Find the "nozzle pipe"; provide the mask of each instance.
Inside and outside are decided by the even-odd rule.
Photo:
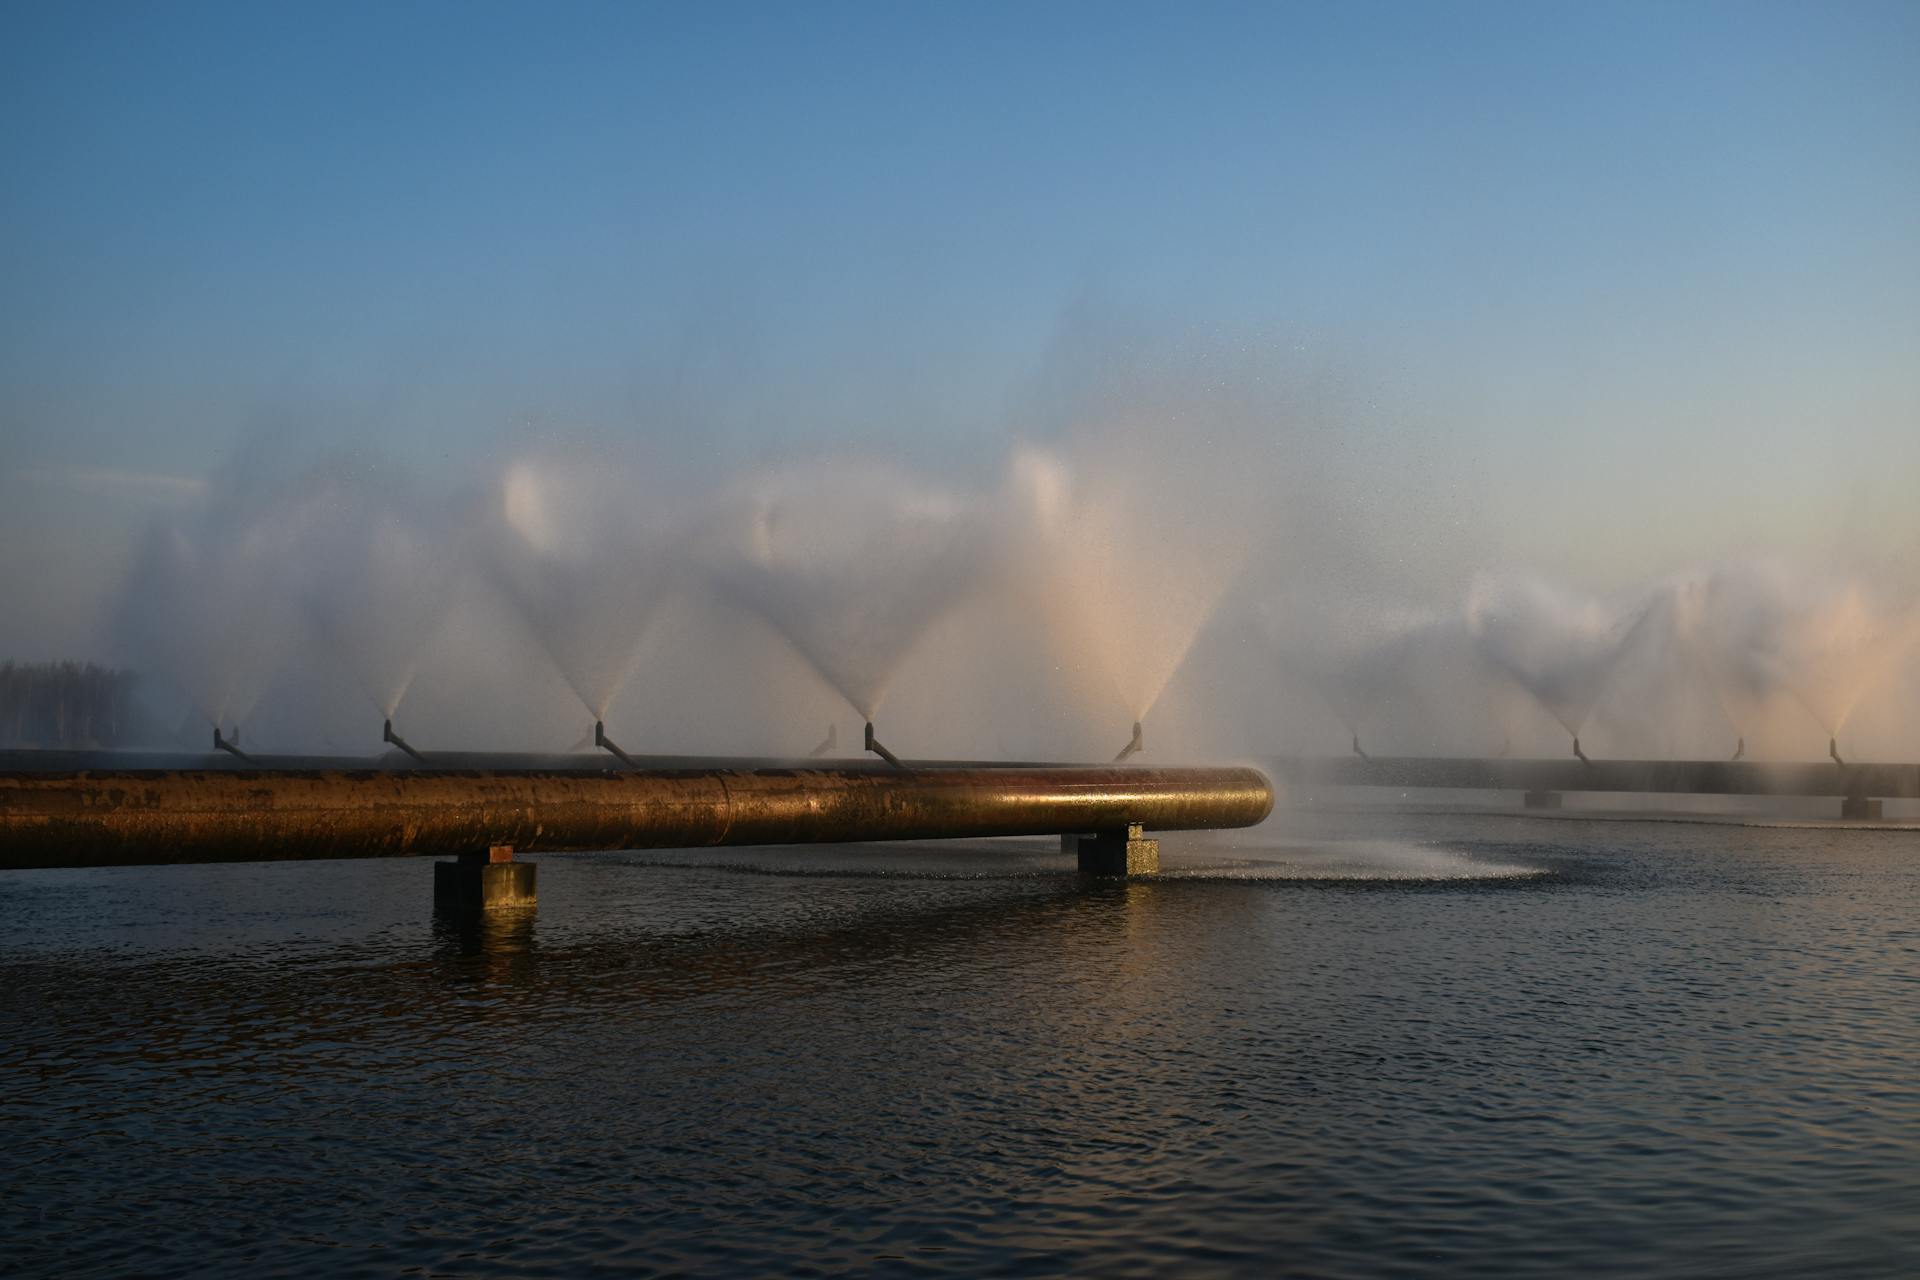
[[[1847,768],[1847,762],[1842,758],[1837,749],[1837,738],[1830,738],[1829,747],[1829,754],[1836,764],[1843,768]]]
[[[837,724],[830,722],[824,739],[809,753],[809,757],[819,757],[824,756],[837,748]]]
[[[427,763],[424,756],[410,745],[394,730],[392,721],[389,717],[384,723],[383,732],[383,741],[396,747],[417,762],[423,764]]]
[[[553,772],[449,770],[170,770],[0,774],[0,870],[44,867],[449,855],[507,845],[522,853],[998,837],[1125,831],[1133,823],[1155,832],[1252,826],[1269,815],[1274,795],[1267,777],[1248,768],[1118,768],[1114,766],[872,769],[788,766],[761,770],[730,768]]]
[[[1582,750],[1577,734],[1573,739],[1573,754],[1585,764],[1591,767],[1593,763]]]
[[[1744,736],[1740,736],[1738,740],[1736,750],[1731,759],[1733,761],[1739,761],[1744,757],[1745,747]]]
[[[865,723],[864,738],[864,746],[865,750],[878,756],[894,767],[899,768],[905,767],[898,757],[877,741],[872,721]]]
[[[594,744],[612,754],[630,768],[638,768],[638,764],[606,735],[603,721],[596,720],[594,727]]]
[[[1126,745],[1114,759],[1113,763],[1120,763],[1127,760],[1144,749],[1143,732],[1142,723],[1135,721],[1132,728],[1132,737]]]
[[[251,762],[253,758],[238,747],[237,741],[231,741],[224,738],[217,723],[213,727],[213,745],[216,750],[222,751],[230,754],[241,760]],[[238,731],[236,726],[236,740],[238,736]]]
[[[1356,732],[1352,738],[1351,748],[1352,754],[1358,757],[1362,760],[1369,760],[1372,758],[1362,749]]]

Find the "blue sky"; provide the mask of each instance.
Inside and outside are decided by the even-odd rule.
[[[1920,539],[1910,507],[1920,459],[1920,6],[1905,4],[1014,5],[26,4],[0,10],[0,471],[19,540],[59,507],[59,478],[88,468],[198,478],[266,424],[289,424],[308,445],[375,443],[416,466],[474,453],[529,421],[680,433],[729,456],[877,438],[938,459],[1002,437],[1017,396],[1076,309],[1093,304],[1181,334],[1273,335],[1328,353],[1378,409],[1376,447],[1476,468],[1496,535],[1516,539],[1629,509],[1634,562],[1714,551],[1761,530],[1888,522],[1886,537]],[[1592,546],[1545,538],[1547,554],[1598,564]]]

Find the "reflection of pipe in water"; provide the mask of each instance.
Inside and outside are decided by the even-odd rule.
[[[217,723],[213,727],[213,745],[215,749],[229,753],[241,760],[251,762],[252,757],[240,749],[237,744],[239,733],[237,724],[233,740],[224,738]]]
[[[638,768],[636,762],[606,735],[603,721],[596,720],[594,727],[594,745],[609,752],[630,768]]]
[[[1591,766],[1593,762],[1586,756],[1581,747],[1579,739],[1576,734],[1573,739],[1573,754],[1577,757],[1584,763]]]
[[[878,756],[896,768],[905,768],[902,762],[891,752],[876,740],[873,722],[869,721],[865,723],[864,740],[864,749]]]
[[[1354,755],[1365,761],[1371,759],[1361,746],[1356,732],[1352,737],[1351,750]]]
[[[837,748],[837,724],[830,722],[826,735],[822,742],[809,752],[809,757],[819,757],[824,756]]]
[[[1733,761],[1739,761],[1744,757],[1745,747],[1744,736],[1742,735],[1738,740],[1736,750],[1731,759]]]
[[[1829,748],[1829,754],[1836,764],[1843,768],[1847,768],[1847,763],[1837,751],[1837,739],[1830,737]]]
[[[383,729],[383,741],[395,746],[416,761],[423,764],[427,763],[425,757],[404,740],[394,729],[392,721],[389,717],[385,722]]]
[[[1114,759],[1114,763],[1123,762],[1144,749],[1142,722],[1136,721],[1133,726],[1131,739]]]

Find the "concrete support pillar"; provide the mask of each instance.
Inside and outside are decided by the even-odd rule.
[[[1531,790],[1524,793],[1523,804],[1526,809],[1542,809],[1557,810],[1562,808],[1563,796],[1558,791]]]
[[[458,910],[535,905],[537,864],[514,861],[512,845],[494,845],[484,852],[461,853],[457,862],[435,862],[434,893],[436,908]]]
[[[1846,820],[1880,820],[1883,815],[1883,802],[1878,799],[1872,799],[1862,796],[1846,796],[1841,801],[1841,819]]]
[[[1158,840],[1144,837],[1144,826],[1130,823],[1124,830],[1107,830],[1089,835],[1062,835],[1062,851],[1076,855],[1079,873],[1102,876],[1135,876],[1156,874],[1160,868]]]

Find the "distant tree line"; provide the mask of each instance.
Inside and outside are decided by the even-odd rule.
[[[136,711],[133,693],[136,678],[132,672],[86,663],[65,662],[25,664],[10,661],[0,665],[0,746],[54,748],[116,748],[132,737]]]

